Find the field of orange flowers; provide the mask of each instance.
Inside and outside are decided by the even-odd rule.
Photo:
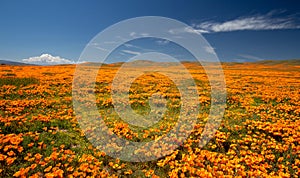
[[[75,66],[71,65],[53,66],[0,66],[0,177],[148,177],[300,177],[300,64],[278,63],[273,64],[257,63],[240,64],[228,63],[223,64],[227,90],[227,104],[223,119],[214,137],[202,149],[198,147],[199,138],[206,123],[210,105],[210,87],[204,70],[199,65],[192,63],[185,63],[197,85],[201,106],[196,125],[191,134],[184,143],[170,154],[154,161],[132,163],[110,157],[102,150],[96,149],[85,136],[79,125],[74,113],[72,101],[72,85]],[[172,129],[177,120],[180,106],[180,96],[172,81],[156,73],[149,73],[135,80],[130,89],[129,96],[131,106],[138,114],[150,114],[148,99],[154,92],[160,92],[168,101],[168,109],[162,120],[148,129],[142,129],[122,121],[113,111],[112,100],[110,96],[112,80],[119,68],[119,64],[102,66],[97,79],[95,93],[97,97],[96,101],[99,111],[109,128],[117,135],[122,138],[137,142],[154,140],[158,139]]]

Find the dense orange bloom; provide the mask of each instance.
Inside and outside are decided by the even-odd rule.
[[[17,177],[22,177],[26,175],[28,173],[29,169],[30,168],[22,168],[12,176]]]
[[[32,170],[36,168],[37,166],[37,164],[32,164],[30,167]]]
[[[34,145],[33,141],[32,143],[28,144],[28,147],[32,147]]]
[[[47,167],[45,170],[44,168],[44,172],[49,172],[52,168],[52,166]]]
[[[7,156],[2,154],[0,154],[0,161],[1,161],[5,160]]]
[[[170,143],[177,143],[181,145],[170,154],[151,162],[134,164],[110,157],[102,150],[98,150],[85,139],[84,134],[88,135],[96,142],[102,139],[99,135],[92,133],[101,127],[94,123],[86,123],[87,130],[82,130],[79,125],[73,109],[72,85],[75,66],[0,66],[0,169],[0,177],[61,177],[112,177],[129,176],[168,177],[296,177],[300,175],[300,114],[300,69],[300,65],[294,64],[271,64],[253,63],[245,64],[223,63],[223,67],[227,88],[227,105],[222,122],[214,136],[202,149],[198,147],[208,117],[211,102],[210,91],[210,84],[203,68],[195,63],[183,63],[195,80],[198,90],[200,106],[197,123],[188,138],[182,144],[175,138],[170,139]],[[113,89],[111,85],[115,75],[119,69],[120,64],[109,64],[102,67],[96,80],[95,91],[85,91],[89,93],[94,92],[96,96],[96,104],[99,110],[100,117],[108,127],[109,134],[115,134],[119,137],[127,140],[126,144],[133,142],[146,142],[160,139],[173,129],[179,117],[179,110],[181,106],[181,94],[174,82],[167,77],[155,72],[147,72],[132,83],[129,93],[129,102],[132,108],[137,114],[146,115],[151,112],[149,99],[153,94],[160,93],[167,101],[167,110],[159,122],[148,128],[139,128],[124,121],[115,113],[111,93]],[[153,154],[158,155],[163,151],[171,148],[166,142],[150,149]],[[122,150],[112,139],[104,142],[110,147]],[[180,73],[177,68],[170,66],[166,70]],[[89,99],[84,96],[79,100],[83,103]],[[154,100],[154,104],[162,105],[161,101]],[[183,133],[187,130],[179,128],[178,131]],[[24,75],[32,78],[24,79]],[[88,102],[86,107],[90,106]]]
[[[6,162],[9,166],[10,165],[16,160],[15,156],[14,158],[8,157],[6,158]]]

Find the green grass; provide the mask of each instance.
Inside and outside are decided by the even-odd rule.
[[[39,84],[39,80],[35,78],[29,77],[31,78],[22,78],[9,77],[5,78],[0,78],[0,87],[4,86],[5,85],[10,85],[17,86],[17,87],[30,85],[35,84]]]

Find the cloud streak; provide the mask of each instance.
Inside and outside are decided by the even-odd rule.
[[[237,55],[247,60],[256,61],[261,61],[265,59],[256,56],[245,54],[239,54],[241,55]]]
[[[170,43],[170,41],[166,40],[158,40],[155,42],[159,45],[166,45]]]
[[[216,55],[215,50],[213,47],[209,46],[205,46],[204,48],[207,53],[211,54]]]
[[[233,31],[252,30],[270,30],[293,29],[300,29],[299,19],[296,15],[292,15],[284,17],[276,17],[276,14],[281,14],[284,12],[272,11],[264,15],[257,15],[251,16],[241,17],[227,21],[222,22],[210,21],[203,22],[199,24],[194,24],[192,25],[198,33],[206,33],[229,32]]]
[[[136,51],[128,50],[122,50],[122,52],[133,55],[140,55],[141,53]]]

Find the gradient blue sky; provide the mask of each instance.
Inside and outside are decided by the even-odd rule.
[[[162,16],[172,18],[183,22],[192,26],[200,32],[204,32],[203,35],[215,50],[221,61],[236,61],[270,59],[289,59],[300,58],[300,1],[294,0],[282,1],[284,0],[277,0],[267,1],[263,0],[241,1],[218,1],[214,0],[200,1],[155,0],[151,1],[146,1],[130,0],[126,1],[118,0],[100,1],[92,0],[88,1],[58,0],[28,0],[24,1],[8,0],[0,0],[0,59],[5,60],[22,61],[22,59],[48,54],[52,56],[59,56],[66,59],[77,61],[86,44],[98,33],[109,26],[126,19],[141,16]]]

